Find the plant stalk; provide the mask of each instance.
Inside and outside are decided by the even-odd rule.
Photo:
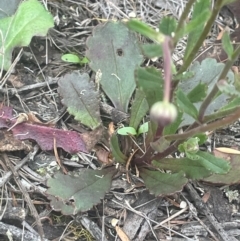
[[[171,69],[171,63],[172,65],[171,54],[170,45],[171,43],[170,38],[166,36],[164,41],[162,45],[163,50],[164,68],[164,96],[163,100],[164,102],[168,102],[170,101],[171,89],[171,76],[172,78]]]
[[[207,108],[215,97],[219,90],[217,84],[215,84],[213,88],[209,94],[205,99],[200,107],[199,111],[199,115],[198,119],[201,124],[203,121],[205,112]],[[239,56],[240,52],[240,47],[239,45],[233,53],[231,59],[228,60],[224,67],[224,68],[221,73],[219,77],[217,82],[218,82],[223,79],[225,79],[230,69],[237,58]]]
[[[185,22],[188,17],[189,12],[190,13],[192,5],[194,4],[196,0],[189,0],[186,5],[182,14],[179,20],[178,25],[176,29],[174,39],[173,38],[174,47],[176,47],[178,41],[179,35],[179,33],[184,27]]]
[[[213,121],[220,118],[233,114],[238,108],[239,107],[234,107],[229,109],[228,109],[213,113],[213,114],[208,115],[204,117],[203,122],[203,123],[207,123],[211,121]]]
[[[240,108],[237,108],[234,114],[231,115],[220,120],[213,122],[209,124],[204,124],[181,134],[168,135],[164,138],[169,141],[178,140],[183,140],[187,139],[191,137],[195,134],[199,133],[203,133],[208,131],[212,131],[218,129],[222,127],[230,124],[237,120],[239,117],[240,119]]]
[[[225,79],[228,73],[228,72],[231,68],[236,60],[240,54],[240,46],[238,46],[233,53],[231,57],[232,58],[228,60],[224,67],[224,68],[219,77],[218,80]]]
[[[194,59],[194,58],[198,51],[201,47],[207,36],[222,6],[223,0],[220,0],[216,1],[211,15],[202,33],[194,47],[186,60],[178,72],[178,74],[180,74],[186,71],[189,67]]]

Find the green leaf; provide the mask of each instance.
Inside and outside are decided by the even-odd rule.
[[[99,203],[101,199],[103,199],[105,194],[110,188],[113,176],[116,172],[115,166],[107,169],[97,170],[85,169],[76,176],[65,175],[60,172],[55,173],[54,178],[48,179],[47,184],[50,189],[47,190],[48,198],[51,199],[50,205],[52,206],[53,210],[60,211],[65,215],[77,214],[78,212],[82,212],[87,211],[95,205]]]
[[[192,160],[197,160],[199,159],[198,155],[196,155],[199,150],[199,143],[200,139],[197,137],[192,137],[190,138],[186,141],[178,146],[178,150],[181,152],[185,153],[187,157],[188,158]]]
[[[219,112],[227,110],[235,109],[233,108],[239,107],[240,99],[240,97],[236,97],[234,98],[226,105],[219,110]]]
[[[154,151],[161,152],[165,151],[169,146],[170,145],[170,141],[166,140],[164,136],[161,137],[157,140],[153,142],[150,143],[150,145]]]
[[[149,107],[151,107],[154,103],[158,101],[162,101],[163,97],[163,80],[162,76],[161,71],[160,71],[153,67],[148,67],[146,68],[137,68],[135,71],[135,76],[137,84],[138,87],[145,93],[146,97]]]
[[[181,89],[187,96],[199,83],[207,85],[207,96],[217,82],[221,72],[225,66],[223,63],[217,63],[216,59],[207,58],[201,62],[201,65],[198,61],[194,62],[190,68],[190,71],[194,72],[194,76],[190,79],[179,82],[178,88]],[[223,93],[216,97],[210,104],[207,108],[205,114],[207,115],[211,114],[215,112],[224,106],[229,102],[229,96]],[[190,115],[184,114],[183,119],[184,119],[180,126],[180,127],[192,124],[194,120]],[[230,84],[234,84],[234,73],[230,70],[227,75],[226,79],[227,78]],[[202,102],[193,103],[198,111]]]
[[[191,31],[188,36],[187,44],[184,56],[184,60],[186,60],[191,52],[196,43],[200,36],[204,28],[206,22],[209,16],[209,14],[211,7],[211,1],[209,0],[200,0],[195,2],[193,9],[192,19],[188,26],[186,26],[186,28],[190,28],[190,26],[191,26]],[[192,21],[194,21],[192,25],[192,27],[191,24]]]
[[[147,133],[149,129],[149,122],[145,122],[144,124],[140,125],[139,129],[138,130],[138,135],[145,133]]]
[[[137,134],[136,130],[132,127],[124,127],[119,129],[118,129],[117,133],[120,135],[130,135],[128,134],[133,135],[137,135]]]
[[[146,146],[150,145],[150,143],[154,140],[157,129],[158,128],[158,124],[156,122],[150,121],[148,125],[148,130],[147,135],[145,140],[145,144]]]
[[[229,172],[225,174],[213,174],[213,175],[209,177],[204,179],[204,181],[212,183],[222,184],[227,185],[239,184],[240,182],[240,174],[239,176],[240,170],[240,155],[231,154],[227,153],[228,154],[225,154],[226,159],[230,162],[231,168]]]
[[[240,92],[240,74],[235,72],[234,75],[234,85],[236,89],[236,90]]]
[[[95,86],[93,82],[89,81],[89,77],[86,73],[81,75],[79,71],[74,71],[73,73],[67,74],[59,79],[58,83],[59,87],[58,90],[60,94],[63,98],[62,102],[68,107],[68,112],[74,116],[76,120],[80,121],[83,124],[93,129],[97,128],[101,123],[99,105],[99,96],[98,91],[95,90]]]
[[[115,161],[120,163],[125,164],[127,160],[127,157],[121,152],[118,141],[118,138],[116,134],[113,134],[110,140],[110,148],[113,156],[115,160]]]
[[[83,57],[82,59],[81,57],[80,64],[85,64],[89,63],[89,61],[87,57]]]
[[[211,171],[206,169],[198,160],[193,160],[186,158],[179,158],[181,159],[173,158],[165,158],[158,161],[152,161],[152,165],[158,168],[165,170],[169,170],[174,173],[176,173],[182,171],[185,173],[187,178],[192,179],[201,179],[209,176],[213,173]]]
[[[232,55],[234,51],[233,45],[232,45],[229,34],[228,35],[227,31],[225,31],[222,37],[222,45],[224,50],[227,54],[229,59],[233,58],[232,57]]]
[[[195,154],[198,156],[198,160],[201,164],[203,166],[208,170],[218,174],[223,174],[227,173],[230,169],[230,167],[229,162],[221,158],[218,158],[209,153],[200,151],[199,151]]]
[[[87,58],[85,57],[81,58],[80,59],[78,55],[74,54],[64,54],[61,58],[63,61],[71,63],[80,64],[85,64],[89,62]]]
[[[197,119],[198,115],[198,112],[196,108],[184,93],[181,89],[178,89],[176,93],[176,100],[177,104],[182,111],[188,114],[194,118],[195,119]]]
[[[206,20],[208,19],[211,13],[209,9],[205,9],[205,10],[198,14],[195,18],[190,21],[180,33],[181,37],[182,36],[186,35],[194,31],[199,27],[199,23],[201,23],[201,21],[205,19]]]
[[[174,34],[177,26],[177,23],[176,19],[172,17],[164,16],[161,20],[159,26],[159,31],[166,35],[173,37],[173,32]]]
[[[153,43],[149,44],[142,44],[141,47],[143,54],[144,55],[149,58],[161,57],[163,54],[162,48],[161,45],[157,44],[152,44]]]
[[[61,59],[66,62],[75,63],[80,63],[81,61],[79,57],[77,56],[79,55],[73,54],[65,54],[63,55],[62,55]]]
[[[175,173],[177,174],[162,173],[159,171],[152,171],[142,168],[140,170],[140,175],[143,179],[146,186],[152,194],[157,195],[155,196],[162,195],[166,195],[181,191],[183,187],[188,181],[188,179],[184,177],[184,173],[183,172]]]
[[[198,144],[201,145],[205,143],[206,143],[206,142],[208,138],[206,134],[204,133],[198,133],[192,137],[196,137],[200,140],[198,140]]]
[[[182,121],[183,113],[182,111],[178,110],[178,114],[177,117],[174,122],[173,122],[165,127],[164,126],[163,135],[166,135],[175,134],[179,127]]]
[[[130,126],[136,129],[137,129],[144,116],[145,116],[148,110],[148,104],[144,92],[139,89],[137,89],[136,92],[131,109],[131,111],[129,125]]]
[[[224,80],[220,80],[217,84],[219,90],[223,93],[227,95],[235,97],[240,96],[240,92],[236,89],[234,85],[230,84],[226,81]]]
[[[207,92],[207,85],[203,83],[200,83],[192,89],[187,95],[188,99],[193,103],[196,103],[200,101],[204,100],[205,96],[206,98]]]
[[[117,109],[124,112],[127,112],[130,99],[135,89],[136,85],[134,77],[134,69],[141,64],[143,60],[143,57],[135,34],[128,29],[122,22],[112,22],[110,21],[106,23],[98,25],[93,31],[93,35],[88,38],[87,43],[88,51],[87,49],[86,56],[90,61],[89,66],[96,72],[100,70],[102,74],[102,77],[100,81],[101,87]]]
[[[43,7],[39,1],[35,0],[26,0],[19,5],[18,9],[14,15],[10,17],[4,18],[0,20],[0,27],[1,31],[0,46],[1,51],[0,58],[0,65],[3,69],[7,71],[11,64],[12,52],[15,47],[19,47],[28,46],[33,36],[46,36],[48,29],[54,26],[53,16]],[[4,42],[1,42],[3,38]]]
[[[163,43],[165,38],[165,37],[162,33],[158,32],[154,29],[152,28],[148,25],[147,24],[137,20],[131,20],[127,22],[127,27],[151,39],[158,42],[159,43]]]
[[[173,81],[180,80],[182,81],[187,80],[193,77],[194,76],[194,72],[190,71],[186,72],[182,72],[184,73],[180,74],[173,76]]]

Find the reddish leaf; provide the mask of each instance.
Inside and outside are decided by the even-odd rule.
[[[19,124],[15,126],[11,129],[15,137],[20,140],[24,140],[29,139],[34,140],[38,143],[42,150],[52,150],[53,146],[54,138],[56,139],[56,146],[63,148],[67,152],[71,153],[75,153],[80,151],[87,152],[87,149],[84,141],[81,135],[76,132],[72,131],[67,131],[54,128],[37,124],[25,122]],[[3,106],[0,110],[0,128],[8,128],[12,127],[15,123],[17,119],[13,119],[12,108]]]

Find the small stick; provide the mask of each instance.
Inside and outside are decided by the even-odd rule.
[[[24,158],[14,167],[14,171],[16,172],[20,169],[29,161],[33,161],[34,157],[38,151],[39,149],[39,147],[37,146],[35,146],[33,152],[31,152]],[[13,173],[10,171],[6,172],[3,176],[3,177],[0,178],[0,187],[1,187],[8,181],[11,177]]]
[[[228,235],[225,231],[222,226],[216,219],[207,206],[202,200],[199,196],[195,189],[193,187],[191,183],[188,183],[185,187],[195,202],[199,207],[204,213],[212,225],[222,241],[230,241],[237,240],[232,236]],[[207,230],[214,239],[217,241],[220,240],[211,232],[208,231],[210,231],[207,227]],[[196,218],[197,216],[193,213],[194,217]],[[206,229],[206,225],[202,225],[205,227]],[[197,219],[198,221],[200,220],[198,219]]]
[[[24,197],[24,198],[28,205],[30,210],[36,221],[39,234],[42,241],[44,240],[44,233],[41,221],[40,222],[40,218],[36,209],[32,202],[32,201],[26,189],[21,182],[19,175],[17,171],[15,171],[14,167],[8,157],[6,153],[3,153],[2,155],[4,159],[7,166],[9,167],[13,174],[14,179],[22,193]]]

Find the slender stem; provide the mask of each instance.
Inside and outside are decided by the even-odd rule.
[[[239,107],[234,107],[229,109],[228,109],[213,113],[213,114],[208,115],[204,117],[203,122],[203,123],[207,123],[211,121],[213,121],[220,118],[225,117],[225,116],[233,114],[238,108]]]
[[[158,125],[158,128],[157,128],[153,142],[157,141],[162,135],[163,131],[163,129],[164,127],[160,125]]]
[[[191,52],[186,60],[180,69],[178,73],[179,74],[180,74],[186,71],[191,64],[194,58],[198,51],[201,47],[207,36],[222,6],[223,0],[220,0],[216,1],[211,15],[205,27],[204,28],[202,33],[197,42],[193,48]]]
[[[219,90],[217,84],[215,84],[213,88],[209,94],[205,99],[200,107],[199,111],[199,115],[198,119],[201,124],[204,118],[204,114],[207,108],[215,97]],[[231,59],[229,59],[225,65],[223,70],[218,78],[218,82],[223,79],[225,79],[230,69],[237,58],[239,56],[240,52],[240,47],[239,45],[233,53],[231,57]]]
[[[201,105],[199,111],[198,120],[201,124],[202,123],[204,116],[205,112],[207,108],[214,98],[215,97],[219,90],[217,84],[215,84],[211,91],[208,95],[204,100]]]
[[[164,138],[169,141],[178,140],[182,140],[190,138],[192,136],[197,133],[202,133],[208,131],[212,131],[220,128],[234,122],[235,121],[240,117],[240,108],[237,108],[234,114],[231,115],[220,120],[213,122],[209,124],[204,124],[181,134],[168,135]]]
[[[171,87],[171,76],[172,78],[171,70],[171,66],[172,62],[171,59],[171,55],[170,44],[171,42],[169,37],[165,37],[165,39],[162,45],[163,50],[164,68],[164,96],[163,100],[164,102],[168,102],[170,101]]]
[[[179,20],[177,28],[175,32],[174,42],[174,46],[175,48],[178,41],[179,36],[179,32],[183,29],[185,22],[188,17],[189,12],[190,13],[192,5],[193,5],[196,0],[189,0],[186,5],[182,14],[181,15],[181,16]]]
[[[180,144],[184,141],[182,140],[178,140],[176,141],[167,148],[167,149],[160,153],[158,153],[155,155],[151,157],[151,161],[156,160],[160,160],[166,157],[176,151],[179,144]]]
[[[221,80],[221,79],[225,79],[227,75],[229,70],[230,70],[236,60],[240,54],[240,46],[238,46],[233,53],[231,57],[231,59],[229,59],[225,65],[225,66],[218,79]]]

